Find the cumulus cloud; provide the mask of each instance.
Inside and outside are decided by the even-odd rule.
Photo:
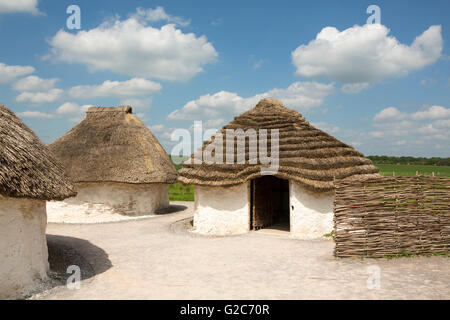
[[[450,108],[446,108],[441,106],[429,106],[412,113],[400,112],[396,107],[391,107],[384,109],[374,116],[373,123],[375,130],[369,133],[372,137],[390,139],[396,136],[396,142],[399,136],[404,140],[417,143],[435,139],[444,140],[450,140]]]
[[[32,67],[30,66],[26,66],[12,65],[14,66],[7,65],[3,63],[0,63],[0,83],[8,83],[12,82],[18,78],[32,73],[36,70]]]
[[[33,75],[20,79],[13,84],[13,88],[18,91],[28,91],[32,92],[41,91],[48,91],[52,89],[57,81],[59,81],[60,80],[56,78],[48,79],[43,79],[37,76]]]
[[[104,97],[113,96],[117,97],[140,96],[147,95],[161,90],[161,84],[142,78],[134,78],[126,81],[114,81],[106,80],[100,85],[86,85],[73,87],[69,90],[69,94],[73,97],[78,98],[85,98]]]
[[[16,97],[16,101],[19,102],[29,102],[35,104],[49,103],[54,102],[58,100],[62,97],[63,91],[64,90],[58,89],[51,89],[51,90],[44,92],[23,92]]]
[[[61,30],[50,40],[51,50],[51,55],[54,59],[71,63],[85,63],[91,71],[105,70],[134,77],[155,78],[173,81],[187,81],[202,71],[205,65],[215,62],[218,55],[214,47],[205,36],[197,36],[193,33],[184,33],[173,24],[168,24],[158,28],[147,25],[142,19],[135,16],[132,16],[125,20],[116,19],[112,22],[106,22],[95,28],[72,33]],[[156,17],[158,13],[154,13],[150,17]],[[163,11],[158,11],[160,16]]]
[[[84,113],[88,110],[88,108],[94,106],[92,105],[84,105],[80,106],[79,104],[71,102],[66,102],[64,103],[58,107],[55,113],[61,115]]]
[[[139,7],[134,14],[129,16],[143,23],[146,22],[154,23],[153,22],[165,21],[165,22],[177,24],[184,27],[190,25],[190,20],[187,20],[180,17],[170,15],[166,13],[163,7],[159,6],[154,9],[146,9]]]
[[[260,94],[245,98],[240,96],[236,93],[224,91],[216,92],[218,93],[204,95],[195,100],[190,101],[181,108],[172,112],[168,117],[169,120],[196,120],[216,118],[226,118],[229,116],[239,114],[255,106],[260,99],[267,97],[272,97],[280,100],[287,106],[299,110],[307,110],[319,106],[323,103],[324,99],[334,92],[334,84],[324,84],[316,82],[295,82],[285,89],[280,89],[276,88]]]
[[[444,147],[449,145],[450,141],[450,115],[447,113],[450,109],[442,106],[424,106],[415,110],[411,110],[407,112],[401,111],[395,107],[385,108],[373,116],[372,122],[365,125],[366,129],[361,130],[341,128],[337,135],[343,141],[347,141],[356,146],[363,152],[367,154],[381,154],[411,156],[434,156],[449,157],[449,149]],[[358,146],[349,141],[355,141],[359,143]],[[438,115],[435,110],[440,110]]]
[[[38,0],[0,0],[0,14],[5,13],[29,13],[33,15],[37,15],[41,14],[41,13],[37,7],[38,5]]]
[[[400,112],[397,108],[393,107],[389,107],[384,109],[375,115],[374,118],[375,121],[392,120],[398,120],[406,117],[408,115],[405,113]]]
[[[389,77],[405,75],[412,71],[420,69],[437,61],[441,55],[443,44],[440,25],[431,26],[414,40],[410,46],[401,43],[394,37],[389,35],[390,30],[381,24],[367,24],[363,26],[355,26],[342,31],[332,27],[326,27],[317,34],[316,38],[305,45],[301,45],[292,52],[291,56],[298,75],[313,78],[326,77],[344,84],[342,90],[347,93],[356,93],[368,87],[373,83]]]
[[[416,120],[433,119],[437,119],[450,118],[450,108],[446,108],[441,106],[432,106],[428,108],[423,110],[418,111],[412,115],[412,118]]]

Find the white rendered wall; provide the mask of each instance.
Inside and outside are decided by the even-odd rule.
[[[327,194],[319,194],[313,193],[307,190],[299,184],[293,181],[290,181],[290,228],[292,237],[303,239],[308,239],[319,238],[333,230],[333,207],[334,195],[329,193]]]
[[[47,210],[49,215],[69,215],[72,213],[99,214],[97,213],[118,214],[132,216],[137,216],[153,214],[157,210],[169,207],[168,184],[132,184],[105,182],[103,183],[76,183],[77,196],[73,198],[69,198],[62,201],[51,201],[47,203]]]
[[[47,272],[49,268],[48,261],[48,252],[45,232],[47,223],[45,201],[4,197],[0,196],[0,299],[14,298],[27,293],[33,288],[34,281],[40,279],[42,280],[47,278]]]
[[[195,203],[194,224],[195,232],[203,234],[225,235],[245,233],[249,231],[249,222],[250,224],[249,212],[248,182],[240,185],[231,187],[221,187],[195,186]]]

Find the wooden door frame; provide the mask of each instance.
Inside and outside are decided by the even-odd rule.
[[[249,231],[254,230],[254,225],[253,227],[255,210],[254,198],[255,180],[262,177],[258,177],[248,181],[249,184],[248,187],[249,219]],[[274,176],[276,179],[283,180],[287,181],[288,193],[288,199],[289,221],[289,232],[291,232],[292,228],[292,217],[293,211],[291,207],[291,180],[289,179],[284,179]]]

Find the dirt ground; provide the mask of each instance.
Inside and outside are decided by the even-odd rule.
[[[219,237],[198,236],[187,231],[186,226],[192,214],[192,202],[174,202],[176,212],[142,220],[90,225],[49,224],[47,230],[51,254],[62,255],[69,251],[68,258],[49,257],[55,268],[62,270],[70,263],[80,265],[83,278],[80,289],[71,290],[61,285],[32,297],[32,299],[450,299],[450,259],[445,257],[432,257],[381,259],[338,259],[333,256],[333,242],[329,240],[304,241],[291,239],[285,234],[254,232],[239,236]],[[367,285],[369,277],[374,274],[374,270],[380,270],[379,287]],[[70,262],[72,256],[78,257]]]

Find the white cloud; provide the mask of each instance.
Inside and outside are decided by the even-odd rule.
[[[445,119],[447,120],[437,120],[434,124],[438,127],[446,127],[450,128],[450,119]]]
[[[23,111],[25,112],[21,112],[17,113],[18,116],[22,118],[26,118],[45,119],[50,119],[55,118],[55,115],[48,113],[37,111]]]
[[[371,155],[380,154],[411,156],[435,156],[446,157],[450,156],[448,148],[444,148],[441,146],[448,146],[450,142],[450,115],[441,111],[450,109],[445,107],[435,108],[428,106],[405,112],[401,111],[397,108],[393,107],[387,108],[378,113],[373,117],[371,125],[367,125],[368,129],[357,130],[353,130],[342,128],[337,135],[344,141],[358,141],[361,145],[356,145],[361,151]]]
[[[30,102],[34,104],[50,103],[58,100],[62,97],[63,91],[64,90],[58,89],[51,89],[51,90],[44,92],[23,92],[16,97],[16,101],[19,102]]]
[[[354,94],[358,93],[367,88],[370,87],[370,83],[366,82],[363,82],[359,83],[348,83],[343,85],[341,89],[344,93],[350,94]]]
[[[431,140],[450,140],[450,108],[446,108],[441,106],[431,106],[412,113],[400,112],[397,108],[393,107],[384,109],[379,113],[374,116],[373,123],[374,130],[369,133],[370,136],[377,139],[382,139],[383,143],[398,146],[406,143],[399,144],[398,141],[406,141],[410,145],[418,145],[427,143]]]
[[[134,111],[135,110],[148,110],[151,108],[152,104],[152,99],[151,97],[149,98],[145,98],[141,99],[135,98],[129,98],[121,100],[121,105],[127,105],[132,107]]]
[[[154,9],[146,9],[139,7],[134,14],[129,16],[143,23],[146,22],[154,22],[165,21],[169,23],[174,23],[184,27],[190,25],[190,20],[187,20],[180,17],[170,15],[166,13],[163,7],[158,6]]]
[[[163,131],[165,127],[163,126],[165,125],[159,124],[158,125],[154,125],[150,126],[150,130],[154,133],[158,133]]]
[[[0,14],[3,13],[29,13],[33,15],[37,15],[41,14],[41,13],[37,7],[38,5],[38,0],[0,0]]]
[[[328,133],[335,133],[339,131],[340,129],[338,126],[324,122],[314,122],[310,124],[314,125],[313,126]]]
[[[33,75],[20,79],[13,84],[13,88],[18,91],[28,91],[32,92],[41,91],[48,91],[54,88],[54,84],[60,80],[55,78],[51,79],[43,79],[37,76]]]
[[[88,108],[94,106],[92,105],[84,105],[80,106],[79,104],[71,102],[66,102],[61,105],[61,106],[57,108],[56,113],[56,114],[63,115],[69,114],[84,113],[88,110]]]
[[[75,34],[60,30],[50,41],[52,55],[55,59],[72,63],[85,63],[91,71],[105,70],[134,77],[151,78],[156,78],[173,81],[186,81],[203,71],[203,66],[216,61],[218,55],[212,44],[203,36],[198,37],[193,33],[184,33],[172,24],[165,25],[160,28],[148,26],[138,18],[131,17],[122,21],[117,19],[112,22],[106,22],[93,29],[80,31]]]
[[[264,93],[258,94],[248,98],[244,98],[233,92],[221,91],[211,95],[211,94],[204,95],[195,100],[190,101],[181,108],[172,112],[168,117],[169,120],[196,120],[226,117],[239,114],[248,110],[257,104],[260,99],[267,97],[271,97],[279,99],[288,107],[300,110],[305,110],[322,105],[324,99],[334,92],[334,84],[325,84],[314,82],[295,82],[285,89],[272,89]]]
[[[221,118],[217,119],[212,119],[208,120],[203,124],[204,128],[208,128],[217,129],[221,128],[225,123],[225,120]]]
[[[431,26],[414,40],[410,46],[401,43],[394,37],[389,35],[390,30],[381,24],[367,24],[363,26],[356,26],[340,31],[333,27],[326,27],[311,41],[306,45],[301,45],[292,52],[292,62],[297,68],[296,73],[302,76],[314,78],[325,77],[344,83],[343,91],[351,93],[366,88],[372,83],[394,76],[403,76],[414,70],[420,69],[437,61],[440,57],[443,46],[443,42],[441,34],[441,26]]]
[[[432,106],[424,110],[420,111],[417,112],[412,115],[412,118],[417,120],[432,119],[437,119],[450,118],[450,108],[446,108],[441,106]]]
[[[377,114],[375,115],[374,119],[375,121],[390,120],[398,120],[406,117],[408,115],[407,114],[400,112],[397,108],[393,107],[389,107],[384,109]]]
[[[91,85],[93,86],[86,85],[73,87],[69,90],[69,94],[73,97],[78,98],[86,98],[103,97],[114,96],[118,97],[139,96],[147,95],[161,90],[161,84],[141,78],[134,78],[129,80],[121,82],[122,81],[113,81],[107,80],[100,85]]]
[[[22,66],[16,65],[12,66],[4,64],[5,63],[0,63],[0,83],[8,83],[12,82],[18,78],[32,73],[36,70],[33,67],[29,66]]]
[[[58,109],[54,112],[54,116],[63,117],[67,117],[70,122],[76,123],[81,121],[89,107],[91,107],[94,105],[80,105],[76,103],[72,102],[65,102],[57,108]]]
[[[434,128],[432,124],[429,124],[419,128],[418,131],[419,133],[426,134],[434,134],[439,133],[439,130],[435,128]]]

